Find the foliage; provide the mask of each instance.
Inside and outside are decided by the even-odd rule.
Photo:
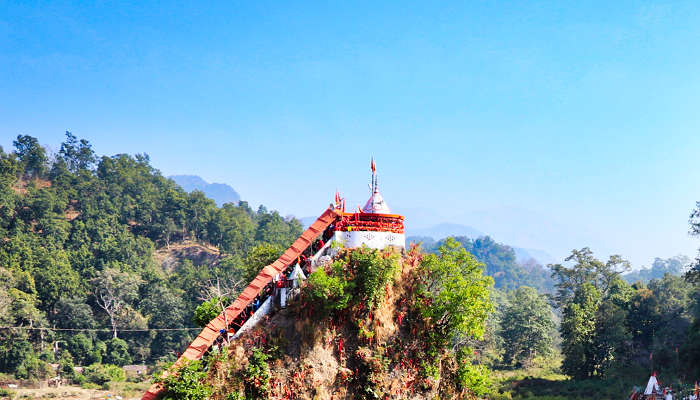
[[[492,392],[492,382],[489,369],[483,365],[476,365],[469,362],[463,362],[458,366],[456,377],[457,388],[461,391],[462,390],[467,389],[478,397],[482,397]]]
[[[320,315],[324,316],[336,311],[345,309],[349,305],[352,295],[353,283],[346,278],[346,275],[342,271],[342,262],[336,262],[330,269],[330,277],[324,268],[319,268],[310,275],[303,289],[307,302],[317,309]]]
[[[560,307],[569,301],[574,297],[576,291],[584,284],[591,284],[600,294],[605,295],[612,282],[618,278],[621,272],[630,269],[629,262],[616,255],[611,256],[609,260],[605,263],[595,258],[592,252],[589,248],[585,247],[580,250],[573,250],[571,254],[564,261],[575,263],[570,267],[560,264],[553,264],[548,266],[552,269],[552,276],[557,280],[556,287],[557,289],[555,299]]]
[[[343,309],[354,304],[361,304],[369,309],[376,307],[385,298],[385,289],[387,285],[392,283],[399,271],[400,254],[364,248],[344,252],[335,262],[324,268],[319,268],[310,275],[303,290],[306,301],[320,311],[317,315],[321,317]]]
[[[203,400],[208,398],[212,392],[212,387],[205,381],[207,374],[203,369],[202,362],[198,360],[192,361],[185,360],[181,366],[164,378],[157,380],[165,389],[164,399],[181,400]]]
[[[59,370],[60,375],[66,378],[73,379],[75,376],[74,363],[73,358],[69,353],[62,355],[59,361]]]
[[[68,352],[72,355],[74,361],[79,365],[88,365],[92,361],[93,347],[93,341],[83,333],[78,333],[70,338],[67,343]]]
[[[219,303],[222,302],[226,304],[230,304],[231,299],[227,298],[221,299],[217,297],[203,302],[195,309],[194,313],[193,320],[197,325],[201,327],[205,327],[208,323],[218,316],[222,311]]]
[[[503,312],[501,333],[504,343],[504,361],[508,366],[514,362],[519,366],[529,364],[535,356],[548,354],[551,350],[552,340],[552,332],[554,328],[553,315],[545,297],[537,293],[535,289],[524,286],[514,291],[510,303]]]
[[[696,202],[696,207],[691,213],[689,218],[690,228],[690,234],[694,236],[700,236],[700,201]],[[700,283],[700,253],[691,265],[691,267],[687,273],[687,278],[697,283]]]
[[[504,290],[512,290],[520,286],[528,286],[533,287],[543,292],[550,292],[553,287],[553,282],[546,269],[532,260],[522,264],[518,263],[516,254],[512,247],[499,243],[488,236],[481,237],[474,239],[464,236],[458,236],[453,239],[461,244],[470,254],[485,266],[485,274],[493,277],[496,288]],[[436,242],[430,238],[413,237],[414,239],[422,241],[422,245],[428,252],[437,253],[440,246],[444,244],[447,238]]]
[[[261,399],[267,399],[270,388],[270,370],[267,362],[268,357],[260,348],[254,348],[251,355],[248,360],[248,366],[245,371],[243,380],[246,399],[256,400]]]
[[[125,371],[120,367],[115,365],[105,364],[93,364],[84,368],[83,374],[86,378],[88,382],[100,385],[113,381],[116,382],[121,382],[125,380]]]
[[[383,254],[378,251],[373,251],[366,249],[360,249],[350,253],[350,267],[353,271],[355,287],[359,296],[357,300],[365,302],[371,308],[375,307],[385,298],[385,290],[386,284],[392,283],[399,271],[399,265],[400,255],[396,253],[387,253]]]
[[[106,353],[103,358],[103,361],[108,364],[112,364],[120,366],[126,365],[131,363],[132,361],[131,357],[128,351],[128,344],[123,339],[117,338],[113,338],[107,342],[107,349]]]
[[[424,300],[417,303],[422,316],[432,324],[426,334],[433,354],[446,346],[453,337],[460,335],[481,338],[484,332],[485,320],[494,307],[489,300],[489,287],[493,285],[493,279],[482,274],[482,264],[478,263],[459,243],[449,238],[440,248],[439,255],[428,254],[424,256],[417,271],[421,283],[416,291]]]
[[[200,192],[186,192],[151,166],[147,154],[98,156],[87,141],[68,132],[57,154],[52,158],[34,137],[21,135],[15,140],[15,152],[0,151],[0,310],[1,326],[86,329],[112,327],[112,337],[118,336],[126,342],[129,359],[152,362],[180,351],[193,335],[190,331],[125,332],[121,329],[174,328],[193,328],[192,314],[200,302],[202,283],[216,277],[243,276],[244,265],[248,266],[250,274],[257,273],[259,264],[278,254],[302,232],[299,222],[262,208],[255,212],[244,201],[219,207]],[[121,363],[128,361],[123,355],[109,355],[104,342],[109,335],[97,333],[73,339],[74,332],[47,331],[44,335],[17,329],[0,331],[0,372],[29,376],[36,363],[35,350],[52,346],[53,341],[66,342],[75,362],[83,365],[102,361],[102,357]],[[174,264],[162,269],[153,256],[157,249],[166,249],[179,242],[218,248],[221,256],[215,265],[179,258]],[[12,346],[23,341],[22,351]],[[7,359],[9,354],[18,355],[12,360]]]
[[[562,352],[565,358],[562,367],[563,372],[576,378],[581,379],[591,377],[599,370],[594,352],[596,312],[600,303],[600,292],[591,283],[585,283],[580,287],[576,288],[572,301],[565,306],[560,330],[562,337]]]
[[[284,252],[284,248],[278,245],[270,244],[261,244],[251,249],[244,261],[245,269],[245,273],[243,277],[243,281],[248,282],[252,281],[263,268],[273,262]]]

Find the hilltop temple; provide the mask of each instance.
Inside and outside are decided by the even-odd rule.
[[[370,196],[364,207],[353,213],[345,212],[344,202],[336,193],[336,209],[340,210],[338,220],[334,226],[333,240],[341,243],[347,248],[357,248],[365,245],[371,248],[382,249],[389,245],[405,249],[404,216],[393,214],[379,190],[375,164],[372,159],[371,165],[372,175],[370,189]]]

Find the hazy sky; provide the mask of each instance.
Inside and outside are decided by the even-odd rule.
[[[366,201],[369,156],[377,158],[382,190],[390,206],[407,214],[407,227],[445,221],[470,225],[512,245],[543,249],[560,258],[573,248],[589,246],[601,256],[618,252],[638,265],[649,265],[655,256],[694,255],[700,240],[688,237],[688,215],[700,196],[700,5],[697,1],[609,2],[356,2],[316,3],[266,1],[209,3],[125,2],[92,4],[55,2],[4,2],[0,10],[0,144],[7,149],[17,134],[30,134],[56,150],[66,129],[91,141],[99,154],[146,152],[164,174],[197,174],[210,181],[232,184],[246,200],[300,216],[318,215],[332,199],[336,187],[354,204]]]

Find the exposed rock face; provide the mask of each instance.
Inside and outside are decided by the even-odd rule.
[[[172,244],[170,246],[162,247],[155,252],[154,257],[157,263],[166,271],[171,271],[180,263],[185,260],[190,260],[195,266],[206,265],[211,265],[217,262],[220,257],[220,253],[218,249],[214,247],[201,244],[193,241],[189,240]]]

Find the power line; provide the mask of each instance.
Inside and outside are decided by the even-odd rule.
[[[3,330],[19,329],[24,330],[47,331],[73,331],[96,332],[113,332],[113,329],[105,328],[61,328],[39,327],[13,326],[0,326],[0,330],[5,329]],[[117,332],[141,332],[164,331],[178,331],[201,330],[201,328],[191,328],[183,327],[181,328],[159,328],[137,329],[118,329]]]

